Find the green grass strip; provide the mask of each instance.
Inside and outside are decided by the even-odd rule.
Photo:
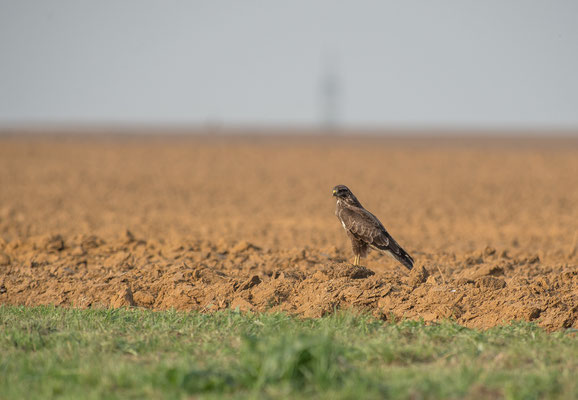
[[[208,314],[170,311],[81,309],[0,306],[0,399],[103,398],[320,398],[334,399],[385,398],[506,398],[510,399],[575,398],[578,391],[578,340],[574,331],[547,333],[533,324],[517,323],[484,331],[468,329],[451,322],[428,326],[420,322],[385,323],[368,316],[342,312],[319,319],[301,319],[283,314],[256,314],[231,311]]]

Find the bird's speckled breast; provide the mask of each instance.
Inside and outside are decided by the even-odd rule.
[[[345,231],[346,230],[347,232],[347,228],[344,222],[340,216],[339,213],[340,207],[341,203],[340,205],[341,199],[337,200],[335,214],[337,216],[341,223]]]

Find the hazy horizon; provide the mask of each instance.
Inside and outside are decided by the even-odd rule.
[[[578,130],[578,27],[575,21],[578,4],[572,1],[408,2],[293,2],[289,3],[174,1],[83,2],[62,0],[48,2],[0,0],[0,127],[20,125],[160,125],[206,127],[253,127],[281,126],[307,128],[337,126],[347,129],[419,129]]]

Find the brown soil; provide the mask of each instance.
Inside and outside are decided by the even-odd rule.
[[[578,326],[578,140],[455,140],[443,141],[333,138],[316,139],[203,137],[137,138],[0,138],[0,303],[33,305],[48,304],[83,307],[136,307],[208,311],[229,308],[258,311],[279,310],[306,317],[317,317],[345,307],[366,310],[383,319],[411,318],[432,321],[451,318],[466,326],[485,328],[513,320],[533,321],[550,330]],[[417,261],[411,274],[391,259],[373,252],[360,268],[351,266],[352,254],[345,234],[335,216],[331,187],[346,183]]]

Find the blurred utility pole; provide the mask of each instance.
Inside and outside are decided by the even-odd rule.
[[[336,62],[334,57],[326,56],[324,62],[324,69],[321,78],[321,93],[322,119],[322,127],[327,132],[335,131],[338,127],[339,123],[339,108],[340,82]]]

